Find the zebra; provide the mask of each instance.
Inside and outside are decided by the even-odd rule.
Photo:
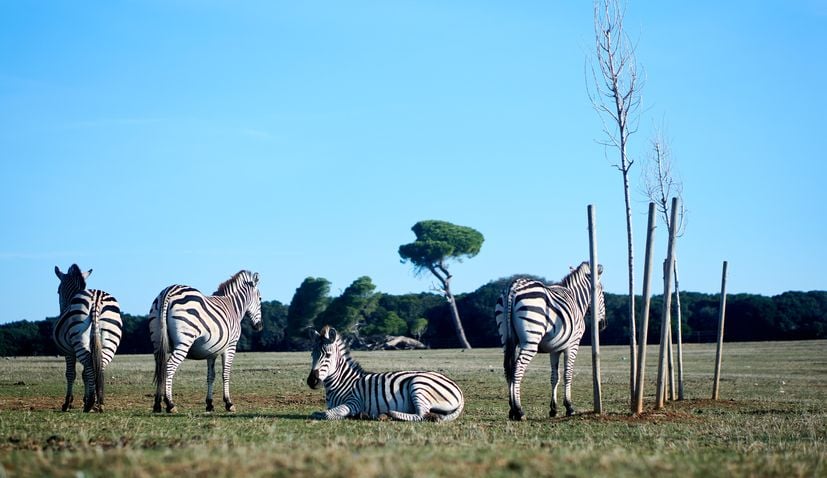
[[[56,265],[54,271],[60,282],[58,289],[61,314],[53,326],[53,338],[59,353],[65,357],[67,389],[62,411],[68,411],[72,406],[73,398],[73,387],[76,375],[76,361],[83,365],[83,377],[85,389],[83,412],[95,411],[103,412],[104,398],[104,370],[113,359],[122,336],[122,323],[119,304],[113,296],[101,290],[86,290],[86,280],[93,271],[82,272],[76,264],[72,264],[65,274]]]
[[[173,285],[163,289],[152,304],[149,316],[149,328],[156,363],[154,378],[156,389],[153,412],[160,413],[162,396],[168,413],[173,413],[177,410],[172,398],[172,379],[177,369],[185,358],[207,361],[207,381],[206,412],[212,412],[214,408],[212,399],[216,357],[221,356],[223,367],[223,398],[226,411],[234,413],[236,409],[229,395],[229,376],[241,331],[241,320],[248,315],[256,331],[261,331],[263,327],[261,316],[261,300],[258,285],[260,274],[242,270],[220,285],[212,296],[206,296],[194,288],[184,285]]]
[[[460,415],[464,407],[463,393],[456,383],[440,373],[427,371],[403,371],[380,373],[366,373],[357,361],[352,358],[347,347],[334,328],[325,325],[320,332],[311,329],[310,336],[313,344],[311,353],[312,365],[306,382],[311,389],[316,389],[324,383],[327,411],[312,413],[311,418],[317,419],[336,420],[349,417],[381,419],[387,416],[400,421],[452,421]]]
[[[549,415],[554,418],[557,414],[557,388],[559,383],[558,366],[561,353],[564,360],[564,402],[567,417],[575,413],[571,399],[571,386],[574,364],[580,341],[585,330],[585,317],[587,309],[592,305],[591,288],[591,270],[588,262],[584,262],[574,269],[558,284],[548,286],[542,282],[526,278],[518,278],[512,281],[497,300],[494,313],[504,351],[503,367],[509,388],[510,420],[523,420],[525,415],[522,409],[520,397],[520,386],[527,366],[538,351],[550,353],[552,394]],[[599,278],[604,268],[598,265],[597,302],[600,330],[605,328],[606,321],[603,289]]]

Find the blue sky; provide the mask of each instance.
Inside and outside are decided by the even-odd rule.
[[[588,255],[586,205],[596,207],[599,255],[607,291],[625,293],[626,242],[621,175],[612,166],[616,155],[600,146],[601,124],[586,95],[584,68],[593,43],[591,2],[422,1],[418,2],[240,2],[158,1],[112,2],[2,2],[0,8],[0,300],[4,304],[0,322],[41,319],[59,313],[53,266],[94,268],[88,284],[116,295],[125,313],[146,314],[157,292],[171,283],[185,283],[209,291],[242,267],[260,272],[263,299],[288,302],[305,276],[326,277],[336,295],[358,276],[370,275],[380,292],[397,293],[428,291],[435,282],[399,262],[397,246],[415,239],[409,227],[421,219],[440,219],[476,228],[487,238],[479,256],[451,266],[456,292],[469,292],[493,279],[521,272],[558,279]],[[677,245],[683,289],[718,292],[722,260],[729,260],[728,291],[767,294],[823,288],[827,226],[820,208],[825,203],[827,92],[827,4],[821,0],[758,2],[630,2],[625,28],[638,42],[637,57],[646,74],[639,131],[631,140],[637,287],[640,292],[646,207],[639,180],[654,125],[665,124],[689,214],[688,229]],[[656,251],[661,261],[666,251],[665,230],[660,226]]]

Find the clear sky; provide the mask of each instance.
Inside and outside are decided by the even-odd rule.
[[[154,297],[167,285],[183,282],[208,292],[241,268],[260,272],[263,299],[288,302],[305,276],[327,277],[336,295],[358,276],[371,276],[379,291],[397,294],[430,290],[435,281],[400,263],[397,247],[414,239],[410,226],[422,219],[440,219],[475,228],[486,236],[480,255],[452,266],[455,292],[469,292],[493,279],[526,272],[557,280],[573,265],[588,258],[587,204],[596,205],[599,255],[607,292],[626,292],[626,241],[621,174],[613,167],[615,152],[600,147],[601,124],[586,95],[584,68],[593,43],[591,2],[400,1],[234,2],[226,1],[0,2],[0,322],[58,315],[56,265],[95,269],[88,286],[110,291],[128,314],[146,314]],[[637,292],[641,290],[646,214],[640,176],[654,125],[665,124],[689,214],[688,229],[677,245],[683,290],[718,292],[722,261],[729,261],[728,291],[773,295],[789,290],[825,289],[827,142],[827,2],[813,0],[659,2],[631,1],[625,27],[638,44],[637,57],[646,74],[639,131],[631,140]],[[666,256],[665,228],[658,228],[658,260]]]

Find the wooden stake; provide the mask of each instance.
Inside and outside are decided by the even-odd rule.
[[[657,391],[655,408],[660,409],[664,407],[664,402],[667,362],[666,346],[671,320],[671,301],[672,279],[674,267],[674,258],[677,218],[677,214],[679,202],[677,197],[672,198],[668,251],[664,274],[664,296],[663,313],[661,329],[661,339],[659,357]]]
[[[649,316],[651,297],[651,274],[653,258],[654,241],[656,225],[656,218],[655,203],[650,201],[649,206],[643,284],[643,309],[639,331],[638,350],[638,358],[635,385],[635,394],[632,401],[632,414],[641,414],[643,410],[644,375],[645,367]]]
[[[674,270],[675,282],[675,290],[676,310],[677,314],[676,321],[676,330],[677,334],[676,338],[677,344],[677,357],[678,379],[678,400],[684,400],[684,385],[683,362],[682,335],[682,313],[681,309],[677,263],[677,258],[675,258]]]
[[[723,339],[726,305],[726,289],[727,269],[728,265],[726,260],[723,264],[721,290],[721,296],[719,310],[719,320],[714,377],[712,395],[713,400],[719,400],[719,385],[722,356]]]
[[[598,272],[597,243],[594,208],[591,204],[587,206],[590,249],[591,287],[591,295],[592,299],[591,316],[592,319],[591,328],[593,378],[594,408],[594,412],[598,414],[603,414],[601,388],[599,346],[599,333],[598,314],[597,307],[594,306],[598,288],[599,273]]]

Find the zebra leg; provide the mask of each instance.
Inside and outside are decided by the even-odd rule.
[[[389,410],[388,414],[392,419],[402,421],[438,421],[439,419],[438,415],[430,413],[430,405],[427,400],[423,400],[421,394],[414,391],[413,393],[412,402],[414,407],[415,413],[411,414],[398,411]]]
[[[67,385],[65,400],[62,406],[62,411],[67,411],[72,407],[73,397],[73,387],[76,376],[76,359],[74,355],[65,357],[66,367],[65,374]]]
[[[222,362],[223,368],[222,372],[223,384],[223,398],[226,411],[231,412],[235,412],[237,407],[231,402],[229,386],[230,373],[235,352],[236,344],[231,344],[222,355]]]
[[[190,345],[191,344],[180,344],[172,353],[169,358],[167,365],[167,370],[165,388],[164,400],[166,407],[166,411],[169,413],[175,413],[177,410],[172,398],[172,384],[174,375],[178,368],[185,358]]]
[[[538,351],[532,348],[521,348],[516,360],[514,369],[513,380],[509,385],[510,403],[509,419],[518,421],[525,419],[525,414],[521,406],[520,389],[522,380],[528,365]]]
[[[564,404],[566,408],[566,415],[571,416],[575,414],[575,410],[572,403],[571,396],[571,386],[573,375],[574,364],[578,351],[578,346],[574,345],[565,351],[564,360]]]
[[[83,367],[82,375],[84,382],[84,386],[85,390],[84,395],[84,399],[83,412],[89,412],[93,410],[96,401],[95,382],[95,378],[93,368],[91,362],[91,356],[87,356],[87,359],[82,361]]]
[[[312,419],[321,420],[338,420],[343,419],[353,414],[356,414],[357,411],[347,404],[344,404],[324,411],[318,412],[314,412],[311,416]]]
[[[558,410],[557,394],[559,382],[559,371],[558,371],[561,352],[550,352],[551,374],[551,399],[549,415],[552,418],[556,417]]]
[[[214,411],[213,400],[213,390],[215,375],[215,367],[216,357],[208,357],[207,360],[207,384],[206,407],[206,411],[210,412]]]
[[[156,367],[156,388],[153,409],[153,413],[159,413],[162,411],[161,402],[166,385],[166,364],[164,362],[163,354],[155,352],[154,357],[155,355]]]

